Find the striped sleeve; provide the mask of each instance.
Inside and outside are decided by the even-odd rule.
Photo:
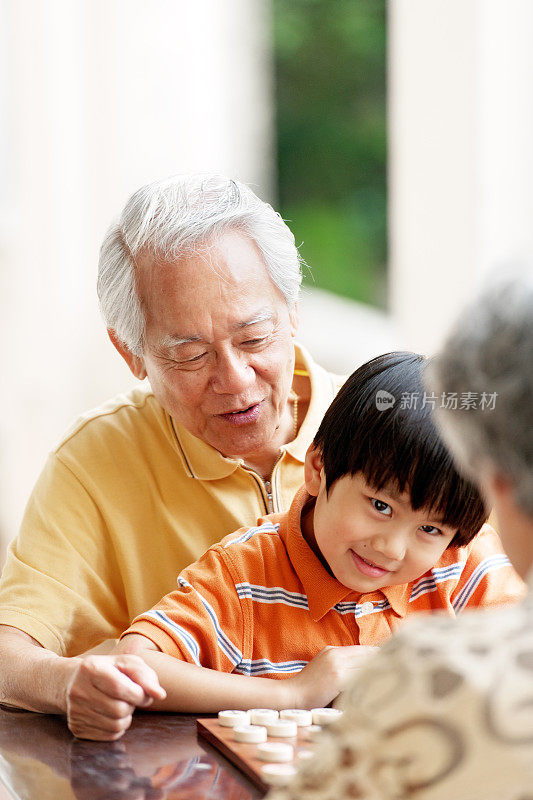
[[[515,603],[523,599],[526,593],[525,584],[515,571],[503,549],[499,536],[490,525],[484,525],[469,547],[469,552],[464,569],[450,599],[456,614],[460,614],[466,607],[487,607]]]
[[[157,645],[162,651],[183,661],[224,672],[233,672],[243,660],[244,627],[252,622],[244,619],[242,606],[234,582],[226,565],[222,549],[218,544],[206,551],[204,556],[181,573],[178,578],[178,588],[166,596],[151,609],[135,618],[129,628],[122,635],[133,633],[144,635]]]

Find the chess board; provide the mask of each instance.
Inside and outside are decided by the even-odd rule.
[[[216,748],[257,786],[265,792],[271,787],[262,779],[261,770],[266,762],[261,760],[257,756],[257,745],[237,742],[233,739],[233,728],[221,726],[216,718],[201,718],[196,720],[198,733]],[[294,767],[302,757],[302,752],[308,753],[315,747],[314,743],[304,739],[301,733],[302,729],[298,728],[298,734],[296,738],[273,739],[269,737],[268,741],[285,742],[294,746],[294,759],[291,763]]]

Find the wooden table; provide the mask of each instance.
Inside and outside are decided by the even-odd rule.
[[[75,739],[70,733],[63,718],[0,709],[0,800],[112,800],[205,800],[257,800],[264,795],[216,750],[196,734],[195,717],[176,714],[136,713],[130,730],[116,743],[89,742]]]

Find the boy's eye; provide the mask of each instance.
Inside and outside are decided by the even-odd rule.
[[[442,531],[434,526],[427,525],[423,525],[419,527],[423,532],[427,533],[433,536],[437,536],[442,535]]]
[[[392,514],[392,510],[390,506],[386,503],[380,500],[375,498],[371,498],[371,502],[374,508],[379,512],[384,515],[390,516]]]

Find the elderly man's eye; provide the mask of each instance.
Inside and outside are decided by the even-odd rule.
[[[247,339],[243,344],[252,346],[261,344],[261,343],[265,342],[267,337],[259,337],[261,338],[256,338],[248,340]]]
[[[199,354],[188,359],[186,359],[182,361],[180,361],[180,363],[185,364],[193,364],[201,360],[206,354],[205,352]]]

